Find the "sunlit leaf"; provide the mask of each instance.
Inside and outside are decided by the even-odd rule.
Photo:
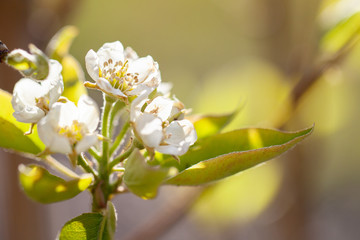
[[[323,52],[330,53],[334,53],[338,51],[346,45],[351,44],[360,39],[360,12],[357,12],[348,18],[337,24],[334,28],[327,32],[321,41],[321,48]]]
[[[62,59],[61,63],[63,67],[62,73],[64,84],[64,91],[62,95],[66,97],[70,100],[76,103],[77,103],[82,94],[87,94],[87,90],[83,84],[84,80],[85,80],[84,73],[79,63],[73,56],[69,55],[67,55]]]
[[[67,222],[62,229],[59,236],[59,240],[88,240],[92,239],[97,240],[113,240],[116,228],[116,213],[114,205],[109,201],[107,204],[107,208],[105,214],[105,216],[99,213],[86,213],[79,216]]]
[[[106,217],[106,221],[103,233],[104,238],[102,239],[114,239],[114,235],[116,230],[116,226],[117,216],[116,210],[112,202],[110,201],[109,200],[107,204]]]
[[[189,120],[193,122],[197,135],[198,139],[199,139],[213,135],[220,132],[225,126],[229,124],[238,113],[240,109],[240,107],[233,112],[226,114],[218,115],[212,114],[214,115],[198,115],[192,116]]]
[[[164,180],[168,176],[169,170],[164,168],[149,166],[145,161],[145,159],[139,151],[140,150],[135,150],[130,156],[127,161],[125,167],[125,171],[123,179],[125,183],[129,190],[138,196],[144,199],[149,199],[153,198],[157,195],[157,191],[159,186]]]
[[[281,154],[288,150],[306,137],[311,134],[313,127],[297,132],[283,132],[274,130],[253,128],[236,130],[231,132],[220,134],[210,137],[198,142],[194,148],[180,158],[180,169],[182,172],[166,181],[167,184],[182,185],[197,185],[207,183],[227,177],[257,165]]]
[[[19,122],[12,115],[14,111],[11,104],[11,100],[12,96],[7,92],[0,89],[0,102],[1,106],[0,111],[0,147],[20,152],[27,153],[35,154],[39,153],[44,150],[45,146],[39,138],[35,127],[33,134],[25,136],[24,133],[28,131],[31,125]]]
[[[104,240],[106,239],[102,237],[98,236],[100,232],[102,222],[104,218],[103,214],[97,213],[85,213],[67,222],[62,229],[59,236],[59,240],[91,240],[89,239],[98,240]],[[110,240],[109,238],[106,240]]]
[[[64,84],[64,89],[63,96],[76,103],[82,94],[87,94],[87,90],[83,85],[85,78],[84,73],[79,63],[73,56],[69,54],[69,50],[72,43],[78,32],[77,28],[73,26],[67,26],[58,31],[58,32],[50,41],[47,48],[47,52],[50,58],[57,60],[62,64],[63,68],[62,73]]]
[[[51,203],[66,200],[74,197],[84,190],[88,188],[91,183],[93,178],[90,174],[83,175],[81,178],[68,181],[54,175],[50,174],[47,170],[40,166],[34,165],[24,166],[26,165],[19,165],[19,176],[21,185],[27,196],[36,201],[42,203]]]
[[[56,33],[50,41],[47,47],[47,54],[48,54],[50,58],[60,61],[68,54],[70,47],[74,39],[78,34],[78,31],[76,27],[72,26],[65,26]]]

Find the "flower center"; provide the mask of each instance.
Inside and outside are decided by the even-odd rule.
[[[73,145],[81,140],[86,133],[86,126],[82,123],[80,123],[76,120],[74,120],[72,124],[69,126],[60,127],[58,130],[58,133],[63,136],[64,136],[69,139],[69,140],[72,146]]]
[[[99,69],[99,77],[101,77],[107,79],[111,85],[115,88],[120,90],[125,93],[126,92],[133,90],[133,86],[139,83],[138,75],[140,74],[136,73],[127,73],[129,65],[127,59],[124,64],[121,61],[115,62],[110,58],[108,61],[104,62],[103,67]]]
[[[49,103],[50,103],[48,98],[44,97],[39,97],[41,98],[35,98],[35,100],[36,106],[43,110],[46,113],[48,113],[49,109]]]

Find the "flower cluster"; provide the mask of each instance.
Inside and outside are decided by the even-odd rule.
[[[74,103],[61,96],[64,89],[63,79],[61,74],[62,66],[57,60],[48,59],[49,68],[49,72],[46,78],[42,80],[38,80],[30,78],[22,78],[16,83],[13,91],[12,106],[15,111],[13,115],[18,121],[32,124],[30,131],[26,134],[30,134],[34,125],[38,124],[38,133],[40,138],[47,147],[46,152],[53,153],[62,153],[75,156],[79,153],[83,152],[96,143],[98,138],[95,132],[99,121],[99,113],[97,105],[90,97],[83,95],[79,100],[76,107]],[[19,54],[25,54],[32,56],[24,51],[14,50]]]
[[[121,101],[125,103],[126,108],[130,113],[128,121],[134,139],[153,156],[154,151],[175,156],[185,155],[190,146],[194,144],[197,138],[193,124],[184,118],[186,111],[183,104],[169,93],[171,87],[167,84],[161,84],[161,77],[158,65],[151,56],[140,57],[129,47],[125,49],[120,41],[106,43],[96,52],[90,49],[85,58],[87,71],[95,83],[86,82],[85,86],[102,91],[105,95],[105,100],[112,102]],[[32,78],[23,78],[15,86],[13,93],[12,104],[15,111],[13,115],[19,121],[26,123],[37,124],[39,136],[46,146],[46,153],[58,153],[67,154],[75,165],[78,154],[86,151],[97,143],[99,139],[106,141],[112,141],[105,131],[101,137],[96,132],[99,121],[99,112],[95,102],[86,95],[82,95],[76,105],[61,95],[64,89],[63,81],[61,73],[62,67],[60,63],[54,60],[47,60],[49,65],[49,72],[46,78],[40,81]],[[103,124],[108,122],[108,119],[102,119]]]
[[[124,50],[122,44],[118,41],[111,43],[105,43],[97,52],[90,50],[85,57],[87,70],[89,74],[95,82],[95,86],[88,82],[87,86],[92,86],[117,99],[123,100],[127,103],[131,102],[130,115],[130,120],[135,137],[146,147],[148,151],[157,151],[163,153],[177,156],[182,155],[187,152],[189,147],[194,144],[197,139],[196,133],[193,124],[188,120],[184,119],[185,112],[184,105],[176,98],[170,99],[168,91],[170,90],[169,86],[165,84],[161,84],[161,77],[158,65],[151,56],[139,58],[137,54],[129,47]],[[153,92],[157,92],[159,96],[151,98]]]

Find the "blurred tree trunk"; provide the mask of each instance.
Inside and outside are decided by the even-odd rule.
[[[25,195],[21,190],[18,183],[17,168],[20,163],[29,163],[30,161],[14,154],[11,154],[0,150],[1,165],[0,178],[0,216],[0,238],[6,240],[32,239],[41,240],[47,240],[56,236],[50,236],[48,216],[45,206],[31,201]],[[27,0],[13,0],[9,1],[1,1],[0,28],[0,40],[4,42],[10,50],[18,48],[28,49],[28,43],[35,43],[40,49],[44,49],[51,36],[61,27],[70,12],[71,6],[80,1],[57,1]],[[12,93],[15,82],[21,78],[20,74],[3,64],[0,64],[0,88]]]
[[[280,24],[277,26],[268,26],[278,30],[274,35],[268,46],[269,58],[278,65],[278,67],[290,76],[299,76],[303,75],[313,67],[317,50],[317,34],[318,30],[316,21],[320,0],[272,0],[268,1],[269,17],[269,24]],[[283,161],[285,176],[279,193],[269,210],[269,211],[276,215],[280,208],[284,213],[273,225],[277,233],[276,240],[301,240],[308,239],[308,231],[307,224],[309,221],[309,205],[311,189],[307,181],[311,171],[307,171],[308,162],[302,155],[304,149],[300,146],[298,146],[284,157],[288,158]],[[279,21],[273,21],[270,19],[276,19]]]

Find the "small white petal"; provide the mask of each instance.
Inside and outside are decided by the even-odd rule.
[[[119,97],[126,97],[126,96],[121,90],[113,88],[113,87],[109,82],[107,79],[103,78],[98,78],[96,82],[99,87],[100,88],[107,93],[114,96]]]
[[[15,111],[13,115],[18,121],[28,123],[35,123],[39,121],[45,114],[43,110],[36,106],[36,98],[43,97],[46,93],[46,89],[44,88],[38,83],[30,79],[24,78],[15,84],[13,92],[13,97],[11,102],[13,107]]]
[[[148,95],[147,92],[144,92],[141,94],[136,98],[135,98],[131,104],[130,113],[130,120],[131,122],[135,122],[138,117],[142,114],[141,110],[145,103],[148,99],[147,100]]]
[[[139,117],[135,123],[135,127],[136,131],[145,145],[149,147],[157,147],[160,143],[162,139],[163,135],[162,130],[162,120],[157,117],[153,115],[149,114],[144,114],[140,116]]]
[[[78,110],[74,103],[70,101],[65,102],[67,103],[55,103],[53,106],[57,108],[58,107],[60,108],[60,112],[58,120],[58,126],[63,127],[72,125],[73,121],[76,120],[76,114]]]
[[[187,152],[189,148],[189,144],[184,142],[182,142],[181,145],[161,145],[155,148],[155,150],[162,153],[171,155],[180,156],[186,153]]]
[[[97,54],[92,50],[93,49],[89,50],[85,57],[86,68],[88,73],[93,80],[97,80],[99,77],[99,60]]]
[[[150,74],[156,70],[154,61],[152,57],[150,56],[148,56],[146,57],[139,58],[130,63],[129,66],[128,72],[131,73],[137,73],[139,74],[138,79],[139,77],[139,81],[144,81]]]
[[[85,124],[86,125],[89,132],[94,132],[96,129],[98,125],[99,121],[99,111],[98,107],[96,103],[93,99],[86,95],[82,95],[79,100],[78,103],[78,121]]]
[[[165,129],[165,133],[167,137],[165,140],[166,143],[174,145],[179,145],[182,143],[180,142],[185,142],[185,136],[186,136],[183,128],[179,123],[178,121],[172,121]]]
[[[48,145],[49,150],[52,152],[57,153],[68,154],[72,153],[72,147],[70,144],[69,139],[64,136],[57,136],[52,138],[52,142]]]
[[[157,88],[157,92],[162,95],[164,96],[168,96],[169,95],[171,90],[173,86],[173,84],[169,82],[161,82]]]
[[[90,134],[92,135],[88,135],[84,136],[82,140],[77,143],[75,149],[76,153],[79,153],[87,151],[90,147],[94,145],[98,142],[98,138],[96,134]]]
[[[153,114],[159,117],[162,121],[166,121],[170,116],[174,102],[171,100],[167,98],[161,96],[157,96],[145,109],[144,112]]]
[[[110,58],[113,62],[114,63],[120,61],[124,63],[124,50],[123,45],[118,41],[114,41],[116,42],[109,43],[105,43],[96,53],[99,59],[98,63],[100,64],[100,67],[102,67],[105,61],[106,63]]]
[[[127,60],[132,61],[133,61],[139,58],[137,54],[131,47],[127,47],[124,51],[124,55]]]
[[[185,134],[185,141],[191,145],[192,145],[196,142],[197,138],[197,135],[193,124],[188,120],[184,119],[185,120],[181,120],[177,121],[181,127],[182,127]]]

